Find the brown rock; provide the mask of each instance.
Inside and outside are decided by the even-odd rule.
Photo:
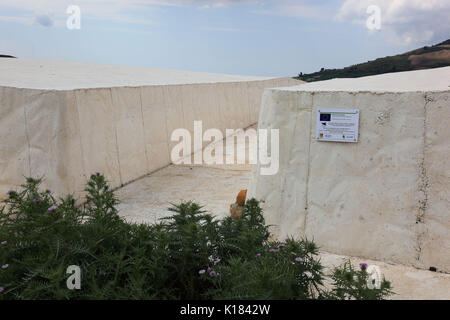
[[[240,205],[240,206],[244,206],[246,200],[247,190],[241,190],[238,195],[236,199],[236,203]]]
[[[243,208],[245,208],[237,203],[235,203],[230,205],[230,212],[231,216],[235,219],[239,219],[242,216]]]

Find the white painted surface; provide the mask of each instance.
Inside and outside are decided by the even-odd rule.
[[[258,112],[264,88],[293,85],[301,82],[290,78],[268,79],[176,71],[45,61],[14,59],[0,59],[0,198],[4,198],[8,190],[24,182],[24,176],[45,176],[43,187],[48,187],[59,195],[74,194],[78,197],[82,196],[87,178],[96,171],[102,172],[115,188],[170,164],[170,153],[175,142],[170,141],[172,131],[178,128],[185,128],[192,132],[194,119],[203,121],[203,128],[234,129],[247,127],[255,123],[253,114]]]
[[[249,195],[262,200],[268,224],[276,225],[273,231],[280,239],[289,236],[314,238],[323,249],[335,253],[396,262],[426,268],[433,266],[450,272],[450,160],[450,133],[448,124],[450,120],[450,92],[442,83],[450,79],[450,67],[423,71],[363,78],[320,82],[288,88],[267,89],[264,93],[258,128],[280,129],[280,170],[276,176],[261,176],[257,165],[253,170]],[[350,144],[315,141],[315,113],[322,108],[360,109],[359,142]],[[431,80],[424,88],[432,92],[415,91],[422,83],[422,79]],[[385,93],[368,91],[373,84],[375,90],[386,89]]]
[[[2,58],[0,62],[0,86],[4,86],[22,88],[56,90],[66,90],[96,88],[122,87],[124,86],[137,87],[153,85],[179,85],[184,84],[207,83],[237,82],[274,79],[267,77],[259,77],[219,74],[144,67],[135,67],[77,62],[31,59],[12,59]]]
[[[317,92],[318,91],[340,91],[361,92],[365,91],[372,92],[424,92],[445,91],[450,89],[450,66],[441,68],[384,74],[373,76],[357,78],[344,78],[313,82],[305,84],[301,86],[301,91]],[[296,91],[300,88],[294,87],[282,89],[285,90]]]

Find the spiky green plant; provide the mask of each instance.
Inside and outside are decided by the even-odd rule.
[[[240,219],[227,218],[217,219],[194,202],[185,202],[169,208],[170,216],[153,225],[127,223],[118,214],[116,207],[118,201],[102,174],[92,174],[86,186],[86,203],[78,207],[72,195],[57,200],[49,190],[39,190],[41,179],[30,178],[16,191],[10,191],[0,210],[0,299],[282,299],[382,299],[391,293],[389,283],[384,280],[380,290],[369,289],[367,285],[368,274],[363,270],[356,270],[348,265],[335,269],[331,278],[335,285],[329,290],[323,286],[325,277],[316,246],[312,241],[288,239],[283,243],[271,242],[258,201],[251,199],[247,201]],[[81,290],[70,290],[67,286],[67,268],[72,265],[80,266],[81,273]]]

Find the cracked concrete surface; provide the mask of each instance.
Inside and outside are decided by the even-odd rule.
[[[176,70],[165,70],[150,68],[138,68],[60,61],[17,59],[1,59],[0,67],[0,200],[6,197],[5,193],[13,186],[21,185],[24,176],[46,176],[43,187],[56,191],[58,196],[73,194],[78,198],[83,198],[85,181],[93,172],[100,171],[108,177],[112,188],[116,188],[170,164],[171,134],[178,128],[185,128],[192,132],[194,120],[203,120],[203,128],[233,128],[246,127],[257,121],[262,93],[265,88],[298,84],[303,82],[290,78],[267,78],[199,73]]]
[[[425,269],[433,268],[450,273],[450,188],[449,145],[450,129],[448,125],[450,101],[449,80],[450,68],[440,68],[433,70],[390,74],[352,79],[337,79],[304,84],[295,87],[266,89],[263,96],[259,121],[259,129],[279,128],[280,142],[280,163],[278,175],[263,176],[258,173],[259,164],[255,167],[249,188],[249,195],[261,200],[268,224],[277,226],[271,231],[278,237],[282,239],[290,235],[297,237],[314,237],[316,243],[329,252],[393,262]],[[353,144],[316,141],[315,136],[317,111],[324,108],[337,109],[347,109],[352,108],[360,110],[359,129],[359,141]]]
[[[204,206],[204,209],[220,217],[226,216],[229,211],[229,206],[234,200],[241,189],[246,189],[250,178],[250,172],[239,170],[225,170],[213,168],[193,166],[171,165],[132,183],[116,191],[121,203],[118,208],[121,215],[130,221],[141,223],[153,223],[162,217],[172,214],[166,210],[173,203],[192,200]]]

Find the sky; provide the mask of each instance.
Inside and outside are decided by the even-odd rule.
[[[306,73],[317,71],[321,68],[339,68],[441,42],[450,38],[450,0],[227,0],[6,0],[0,0],[0,54],[9,54],[21,58],[35,58],[163,68],[219,73],[264,76],[294,76],[301,72]],[[80,28],[71,29],[67,28],[67,20],[74,22],[72,12],[66,12],[70,4],[80,8]],[[380,22],[374,27],[373,21]]]

